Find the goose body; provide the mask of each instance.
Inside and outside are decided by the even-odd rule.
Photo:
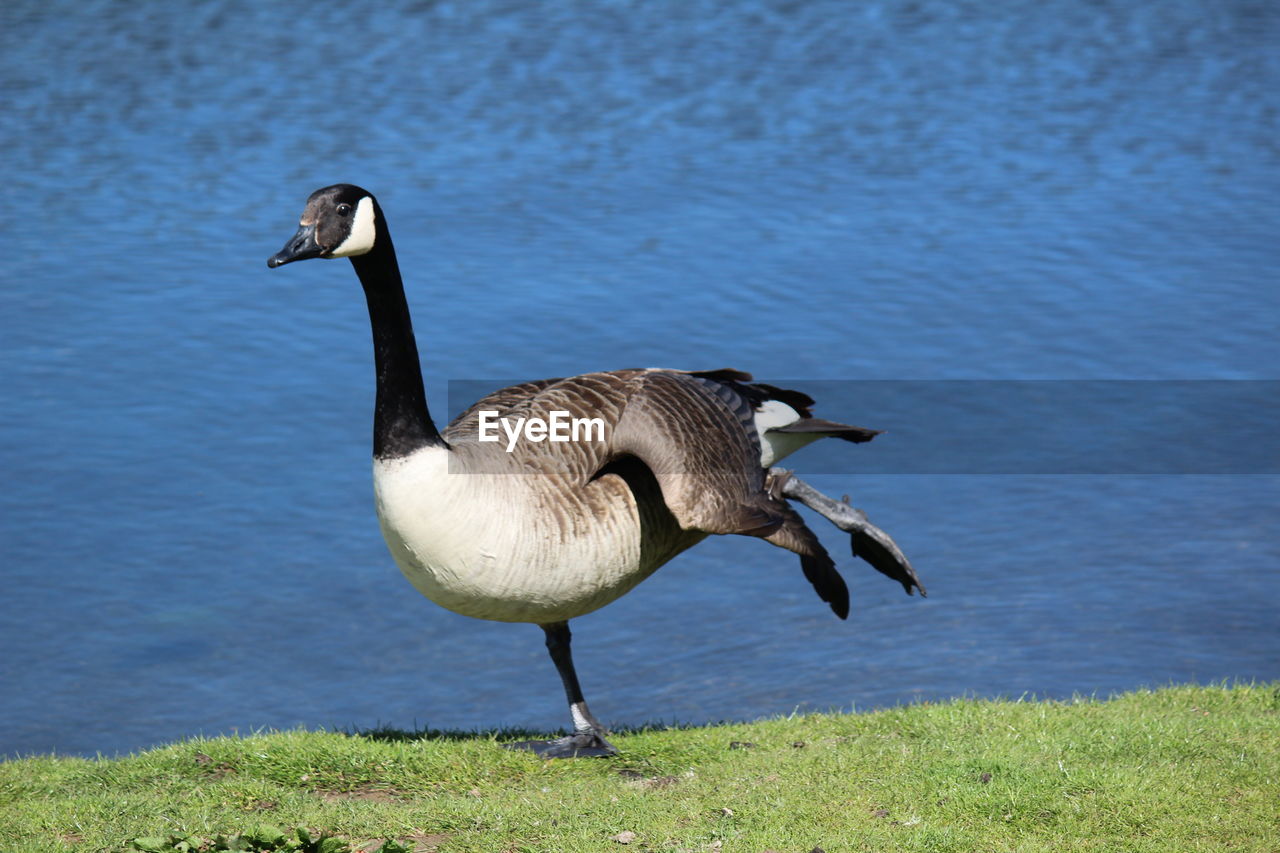
[[[350,257],[364,289],[372,326],[377,380],[373,473],[376,513],[391,553],[410,583],[432,602],[469,617],[540,625],[568,696],[575,732],[566,738],[518,744],[551,757],[613,754],[602,727],[586,707],[569,652],[568,620],[595,610],[628,592],[673,557],[713,533],[755,536],[799,555],[805,576],[841,619],[848,613],[848,591],[831,558],[787,501],[798,499],[853,535],[853,551],[906,588],[924,590],[898,547],[858,511],[828,499],[772,465],[790,453],[824,436],[867,442],[877,431],[814,418],[807,395],[752,381],[750,375],[732,370],[628,369],[526,383],[489,393],[440,432],[428,414],[417,350],[396,257],[381,210],[371,193],[344,183],[316,191],[309,198],[296,235],[267,263],[272,267],[312,257]],[[599,426],[574,440],[554,440],[545,431],[486,438],[486,425],[552,421],[560,415]]]
[[[503,389],[476,403],[442,433],[449,449],[429,446],[404,457],[374,461],[375,500],[383,533],[400,568],[420,592],[439,605],[475,618],[543,624],[582,616],[622,596],[672,557],[705,538],[706,532],[682,528],[652,483],[609,468],[610,461],[625,455],[626,407],[660,380],[662,403],[704,408],[713,427],[709,435],[741,433],[744,425],[708,389],[709,375],[741,375],[731,371],[692,374],[677,370],[646,369],[600,373],[543,383],[546,387]],[[489,412],[498,418],[547,418],[556,410],[572,416],[596,415],[605,427],[599,441],[568,442],[549,455],[539,443],[516,441],[501,452],[479,440],[479,412]],[[669,452],[680,457],[680,475],[706,484],[721,478],[701,454]],[[786,436],[780,433],[757,454],[770,464],[794,447],[819,438],[815,434]],[[803,418],[782,401],[769,400],[758,415],[771,427],[791,425]],[[768,427],[757,425],[757,434],[764,437]],[[699,440],[715,447],[705,432]]]

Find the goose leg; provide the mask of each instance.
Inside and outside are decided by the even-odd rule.
[[[769,469],[766,487],[772,495],[798,501],[826,518],[838,528],[851,534],[852,555],[862,558],[880,572],[902,584],[908,595],[913,594],[913,589],[918,589],[922,597],[927,594],[909,561],[891,537],[868,520],[865,512],[850,505],[847,500],[837,501],[823,494],[785,469],[775,467]]]
[[[548,741],[525,741],[505,744],[506,748],[532,751],[544,758],[600,757],[616,755],[618,751],[603,737],[608,732],[592,715],[585,702],[572,660],[570,645],[571,635],[567,622],[559,622],[539,626],[545,631],[547,648],[563,682],[575,730],[571,735]]]

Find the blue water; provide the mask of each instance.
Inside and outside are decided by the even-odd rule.
[[[1280,12],[1274,4],[1237,2],[605,2],[266,3],[140,4],[13,0],[0,6],[0,140],[5,174],[0,299],[0,754],[125,752],[195,734],[294,726],[561,727],[563,696],[536,627],[467,621],[418,597],[390,563],[373,516],[368,473],[372,372],[365,308],[348,263],[324,261],[267,271],[313,188],[344,180],[376,191],[395,232],[437,416],[450,380],[533,378],[625,366],[738,367],[772,380],[1275,379],[1280,358]],[[864,708],[940,697],[1098,694],[1175,682],[1280,678],[1280,476],[1256,475],[855,474],[816,470],[790,460],[820,488],[851,495],[909,552],[931,593],[923,602],[848,558],[842,534],[814,522],[850,579],[855,611],[841,624],[812,594],[791,556],[752,540],[717,537],[676,560],[624,599],[575,623],[575,655],[593,710],[611,724],[755,718],[799,709]],[[856,455],[893,445],[893,413],[840,399],[820,413],[890,431]],[[909,427],[943,437],[953,425],[941,416]],[[1212,415],[1225,423],[1257,417],[1245,407]]]

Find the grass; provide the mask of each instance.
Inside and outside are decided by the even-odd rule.
[[[849,715],[813,715],[703,728],[640,730],[616,735],[621,758],[548,762],[496,747],[494,735],[291,732],[189,741],[118,759],[31,758],[0,763],[0,851],[176,850],[407,851],[729,851],[796,853],[852,851],[1277,851],[1280,839],[1280,685],[1226,685],[1137,692],[1105,701],[954,701]]]

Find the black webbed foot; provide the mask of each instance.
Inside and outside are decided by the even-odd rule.
[[[571,735],[551,740],[532,740],[502,744],[507,749],[531,751],[543,758],[611,757],[618,754],[618,750],[600,735],[594,732],[577,732]]]
[[[847,495],[842,502],[833,500],[798,478],[790,471],[776,467],[769,469],[767,483],[788,499],[797,500],[826,518],[840,529],[850,533],[852,555],[864,560],[878,571],[899,582],[909,596],[918,589],[922,597],[927,594],[912,565],[891,537],[878,527],[870,523],[865,512],[849,505]]]

